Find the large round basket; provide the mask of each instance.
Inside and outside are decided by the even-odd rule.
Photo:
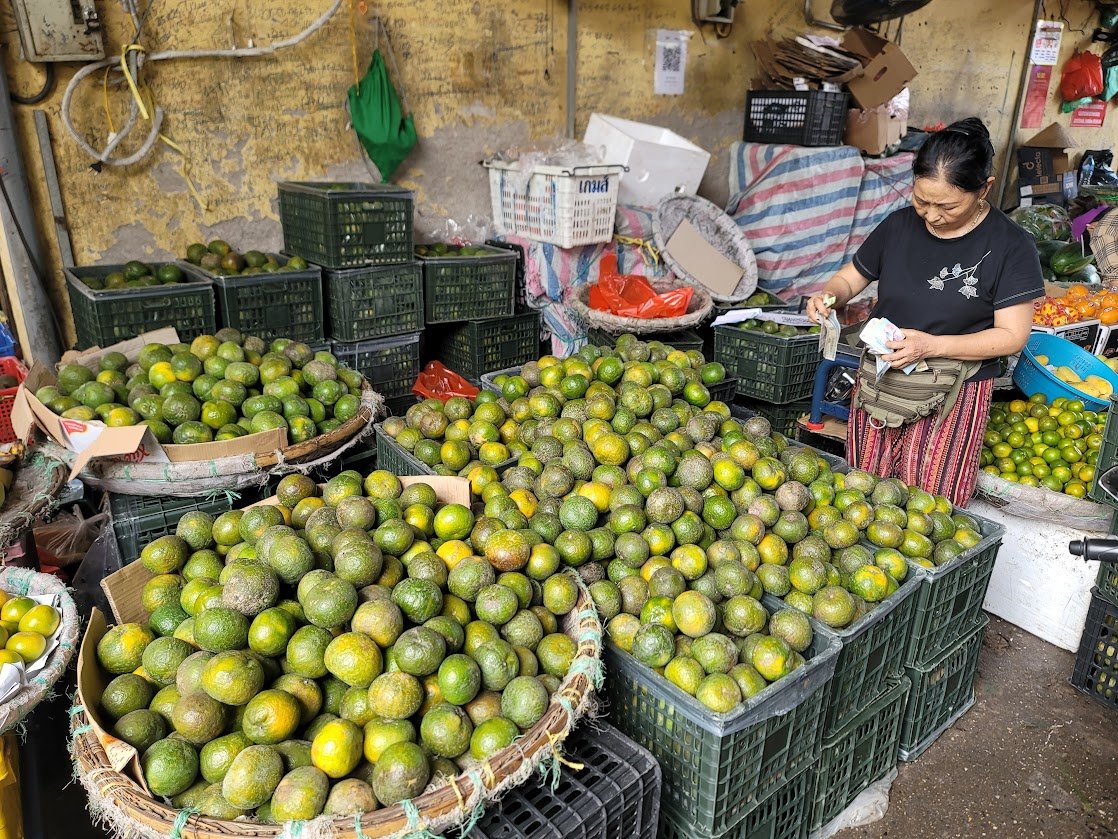
[[[298,470],[306,472],[329,462],[373,432],[373,424],[384,405],[383,398],[365,381],[358,413],[354,417],[328,433],[271,452],[230,456],[215,459],[167,463],[148,461],[138,463],[101,459],[89,462],[79,474],[82,481],[105,491],[134,495],[187,497],[214,490],[234,490],[263,485],[270,477]],[[43,448],[53,456],[73,463],[74,453],[52,443],[45,443]]]
[[[6,732],[17,726],[42,700],[50,695],[55,684],[63,676],[77,648],[80,624],[77,609],[64,584],[55,576],[17,567],[2,567],[0,571],[0,589],[17,596],[53,595],[58,597],[58,607],[61,612],[61,628],[57,646],[50,654],[44,667],[36,673],[12,696],[0,705],[0,733]]]
[[[47,456],[39,450],[31,450],[15,467],[15,476],[12,486],[7,493],[5,503],[0,509],[0,550],[5,550],[17,542],[28,529],[51,515],[66,484],[69,469],[62,460]]]
[[[191,811],[180,811],[150,797],[133,778],[113,770],[99,740],[90,727],[83,708],[73,714],[71,747],[76,773],[90,797],[90,810],[112,836],[124,839],[163,839],[170,835],[186,839],[228,839],[235,836],[258,839],[300,836],[336,839],[378,839],[437,834],[466,822],[489,800],[527,779],[545,761],[560,762],[560,745],[585,712],[602,677],[601,650],[602,628],[587,587],[579,582],[580,594],[576,608],[565,617],[563,630],[577,642],[577,654],[543,718],[509,746],[451,780],[429,788],[417,798],[357,817],[322,816],[291,831],[292,825],[269,825],[246,820],[228,821],[203,817]]]
[[[705,240],[730,261],[743,269],[743,276],[731,294],[722,295],[709,290],[712,298],[718,303],[736,303],[744,300],[756,291],[758,271],[755,255],[740,227],[724,211],[708,200],[694,195],[671,195],[662,199],[653,218],[653,234],[656,245],[668,267],[679,277],[698,286],[701,282],[691,275],[674,259],[667,246],[680,224],[685,220],[690,222]]]
[[[590,285],[586,284],[570,289],[566,302],[573,313],[587,325],[617,335],[624,333],[644,334],[675,331],[692,327],[702,323],[712,310],[713,302],[709,292],[701,285],[684,282],[673,276],[660,280],[650,280],[650,284],[658,292],[684,287],[693,287],[694,293],[686,313],[680,317],[645,319],[620,316],[594,309],[589,304]]]

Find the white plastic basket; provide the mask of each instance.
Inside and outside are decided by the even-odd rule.
[[[538,166],[527,172],[520,169],[518,164],[491,161],[484,164],[489,170],[493,219],[499,233],[517,235],[567,248],[610,241],[613,236],[619,183],[626,166],[604,165],[578,167]]]

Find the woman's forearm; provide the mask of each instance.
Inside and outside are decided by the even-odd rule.
[[[936,337],[936,349],[933,355],[937,357],[951,358],[967,361],[981,361],[1013,354],[1020,351],[1023,342],[1019,334],[1013,330],[996,326],[976,333],[964,335],[945,335]]]
[[[844,266],[830,278],[822,289],[821,294],[828,295],[833,295],[835,299],[834,308],[839,308],[845,305],[854,297],[866,288],[869,283],[854,267],[852,263]]]

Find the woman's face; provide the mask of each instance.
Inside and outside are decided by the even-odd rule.
[[[913,196],[913,205],[918,215],[930,226],[938,232],[949,232],[970,223],[978,209],[978,204],[988,190],[989,185],[978,192],[970,192],[962,190],[938,176],[917,178],[914,183]]]

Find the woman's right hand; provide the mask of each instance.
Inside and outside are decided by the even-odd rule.
[[[829,294],[819,294],[811,297],[806,304],[805,313],[812,322],[820,324],[829,317],[835,301],[833,295]]]

